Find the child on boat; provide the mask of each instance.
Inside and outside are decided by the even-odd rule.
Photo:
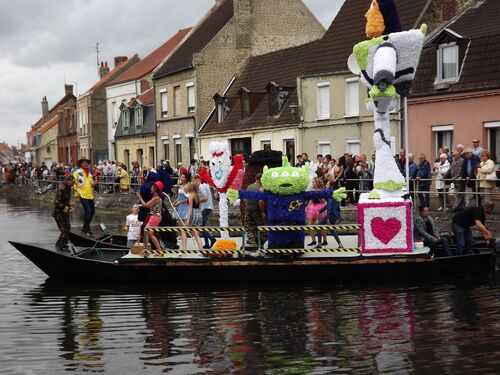
[[[327,204],[319,211],[328,213],[320,219],[319,225],[323,225],[327,224],[334,225],[340,220],[341,216],[340,206],[340,202],[339,202],[331,197],[327,198]],[[339,249],[344,247],[336,231],[333,228],[332,234],[338,244]],[[335,187],[336,183],[330,180],[328,187],[332,189]]]
[[[124,229],[127,231],[127,247],[130,247],[139,240],[140,231],[142,222],[138,220],[139,206],[136,204],[134,204],[131,210],[131,214],[126,217],[126,224]]]
[[[325,202],[323,199],[313,199],[315,200],[310,200],[306,208],[306,213],[307,221],[308,225],[314,225],[326,214],[320,211],[323,206],[324,206]],[[312,241],[308,246],[313,246],[317,245],[316,247],[320,249],[322,245],[327,245],[327,235],[325,230],[322,230],[320,235],[318,239],[318,244],[316,242],[316,231],[311,229],[310,234]],[[320,178],[314,178],[312,186],[312,190],[320,190],[324,189],[324,184]],[[321,235],[323,238],[323,242],[321,242]]]
[[[201,227],[203,223],[203,219],[202,214],[200,208],[200,199],[198,193],[198,188],[197,184],[191,182],[186,185],[185,190],[188,200],[188,208],[185,226],[194,227]],[[200,236],[198,232],[193,232],[192,235],[193,239],[195,240],[199,250],[203,249],[202,248],[202,244]],[[187,237],[186,233],[182,233],[182,249],[186,251],[187,241]]]

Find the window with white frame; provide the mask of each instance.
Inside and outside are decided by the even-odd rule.
[[[261,150],[271,150],[271,141],[270,139],[260,140],[261,146]]]
[[[181,105],[180,106],[181,101],[180,90],[180,86],[175,86],[174,89],[174,116],[176,116],[180,115],[180,111]]]
[[[188,113],[190,114],[195,112],[195,93],[194,84],[192,83],[188,83],[187,85],[186,83],[187,91]]]
[[[441,125],[439,126],[432,126],[432,130],[434,134],[435,142],[435,158],[439,158],[439,149],[445,145],[449,150],[453,150],[453,135],[454,125]]]
[[[484,126],[488,131],[488,148],[491,154],[491,159],[498,163],[500,160],[500,121],[493,121],[489,122],[484,122]]]
[[[459,54],[458,45],[454,42],[447,44],[441,44],[438,49],[438,82],[453,82],[457,80],[459,72]]]
[[[182,163],[182,139],[180,138],[176,138],[174,142],[175,144],[175,162],[177,166],[179,164],[177,163]]]
[[[139,105],[138,104],[135,108],[134,114],[135,120],[135,127],[138,129],[142,128],[143,124],[143,108]]]
[[[162,89],[164,90],[160,90],[161,111],[161,117],[164,118],[168,116],[168,98],[167,94],[168,94],[166,89]]]
[[[322,82],[317,84],[317,119],[330,119],[330,86],[329,82]]]
[[[354,156],[360,154],[360,140],[358,139],[350,139],[346,140],[346,153],[348,153]]]
[[[358,78],[350,78],[346,80],[346,85],[345,108],[345,116],[359,116],[359,84]]]
[[[130,113],[128,107],[124,106],[123,105],[121,114],[122,116],[123,126],[123,130],[128,131],[130,124]]]
[[[324,155],[331,154],[330,140],[319,140],[317,150],[318,150],[318,154]]]

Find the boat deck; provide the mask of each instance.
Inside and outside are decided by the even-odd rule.
[[[420,249],[415,249],[413,253],[395,253],[373,254],[361,254],[358,250],[358,235],[341,235],[340,237],[345,249],[339,249],[333,236],[328,236],[327,240],[328,244],[320,249],[315,249],[313,246],[295,250],[296,254],[300,254],[300,259],[323,259],[362,258],[374,258],[382,256],[387,257],[394,256],[411,258],[416,256],[421,257],[429,253],[430,249],[425,247]],[[167,259],[177,259],[196,260],[207,259],[206,255],[211,251],[200,251],[196,250],[196,245],[193,239],[188,238],[187,248],[190,250],[184,252],[179,250],[152,251],[148,254],[150,258]],[[238,251],[233,258],[244,253],[244,257],[255,256],[264,256],[271,257],[274,255],[287,255],[287,250],[270,250],[264,251],[242,252]],[[130,252],[122,259],[143,259],[144,257],[140,255],[133,254]],[[242,237],[232,237],[231,239],[236,241],[237,249],[241,248],[242,244]],[[291,251],[288,255],[294,255]]]

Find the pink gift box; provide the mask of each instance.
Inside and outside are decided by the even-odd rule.
[[[368,253],[372,254],[381,253],[412,253],[412,233],[411,210],[410,202],[405,201],[399,202],[382,202],[358,203],[358,222],[361,226],[360,239],[363,253]]]

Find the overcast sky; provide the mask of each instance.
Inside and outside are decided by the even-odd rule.
[[[163,43],[179,29],[193,26],[213,4],[214,0],[139,0],[124,2],[120,0],[0,0],[0,141],[5,141],[12,145],[26,142],[25,133],[41,116],[41,97],[47,95],[50,108],[64,96],[64,83],[74,83],[77,96],[83,93],[97,81],[97,73],[95,43],[100,42],[100,59],[112,65],[114,56],[138,54],[142,58]],[[326,29],[330,25],[343,0],[303,0]]]

